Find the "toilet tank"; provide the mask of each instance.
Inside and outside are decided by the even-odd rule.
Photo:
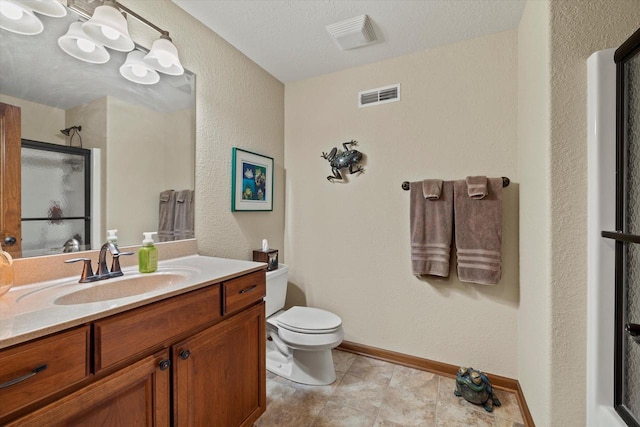
[[[266,294],[265,298],[266,305],[265,309],[267,318],[271,315],[284,307],[285,303],[288,279],[288,266],[280,263],[278,269],[266,272]]]

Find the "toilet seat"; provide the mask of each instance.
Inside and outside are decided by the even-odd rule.
[[[321,309],[309,307],[295,306],[276,316],[275,320],[278,326],[289,331],[305,334],[330,334],[341,329],[342,322],[340,318],[333,313]]]

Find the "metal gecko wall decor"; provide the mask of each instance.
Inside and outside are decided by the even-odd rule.
[[[352,147],[358,145],[357,141],[352,140],[342,144],[344,151],[338,152],[338,148],[334,147],[329,153],[322,152],[321,157],[327,160],[331,167],[331,171],[333,175],[327,176],[327,181],[334,182],[335,179],[344,180],[340,170],[349,167],[349,174],[360,173],[364,173],[364,168],[356,164],[362,160],[363,154],[360,152],[351,148]]]

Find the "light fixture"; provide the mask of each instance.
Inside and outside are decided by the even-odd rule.
[[[120,74],[127,79],[133,82],[141,84],[149,85],[157,83],[160,79],[160,77],[157,72],[144,62],[144,53],[138,50],[131,51],[133,52],[128,53],[126,61],[120,68]]]
[[[59,1],[55,0],[17,0],[22,4],[30,8],[35,12],[44,15],[52,17],[59,18],[63,17],[67,15],[67,10]]]
[[[129,52],[133,50],[135,45],[129,34],[127,22],[124,16],[117,7],[116,1],[106,0],[102,6],[98,6],[95,10],[92,17],[86,22],[82,24],[83,29],[87,35],[105,46],[118,51]]]
[[[144,61],[150,66],[156,70],[169,75],[181,75],[185,72],[179,60],[177,48],[173,45],[172,41],[167,32],[163,32],[160,38],[153,42],[150,52],[144,57]]]
[[[185,71],[180,62],[177,49],[169,36],[169,32],[165,31],[131,10],[114,0],[105,0],[101,6],[94,7],[93,0],[68,0],[69,7],[79,13],[91,18],[81,26],[88,38],[92,39],[107,48],[129,52],[133,50],[135,46],[128,33],[127,20],[123,14],[133,17],[140,22],[157,31],[161,34],[160,38],[154,41],[150,50],[146,55],[142,54],[128,55],[125,63],[120,68],[121,74],[130,81],[143,84],[153,84],[160,80],[157,71],[169,75],[182,75]]]
[[[38,16],[37,18],[31,9],[16,1],[12,0],[0,0],[0,28],[19,34],[26,35],[35,35],[40,33],[43,31],[44,27]]]
[[[69,145],[73,147],[73,137],[77,135],[79,139],[80,144],[79,147],[82,148],[82,140],[81,136],[79,132],[83,129],[81,125],[74,126],[76,125],[69,127],[59,131],[64,135],[70,137]]]
[[[329,33],[339,47],[343,50],[347,50],[369,45],[377,40],[372,24],[367,15],[362,15],[343,21],[329,25],[326,28]]]
[[[110,59],[110,55],[106,49],[98,42],[87,36],[83,29],[81,22],[75,22],[71,24],[67,33],[58,39],[58,44],[63,51],[72,56],[83,61],[96,64],[106,63]]]

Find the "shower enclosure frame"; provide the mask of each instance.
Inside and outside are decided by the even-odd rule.
[[[628,212],[630,178],[627,167],[629,151],[628,106],[628,76],[625,65],[635,58],[640,58],[640,28],[635,33],[616,50],[614,57],[616,65],[616,232],[610,232],[603,231],[602,236],[615,239],[615,329],[614,338],[615,342],[614,363],[614,406],[619,415],[629,426],[640,427],[640,414],[632,414],[625,404],[624,392],[625,388],[625,346],[640,344],[626,339],[625,334],[631,334],[631,325],[627,312],[629,283],[627,268],[627,246],[640,244],[640,235],[631,234],[627,220]]]
[[[83,244],[89,249],[92,243],[91,212],[91,182],[92,164],[91,160],[92,154],[91,150],[82,148],[36,141],[22,138],[21,143],[21,148],[24,148],[82,156],[84,164],[84,212],[83,216],[60,217],[60,220],[84,220],[84,240]],[[38,218],[27,218],[23,216],[21,219],[22,222],[29,221],[46,221],[50,219],[46,217]]]

